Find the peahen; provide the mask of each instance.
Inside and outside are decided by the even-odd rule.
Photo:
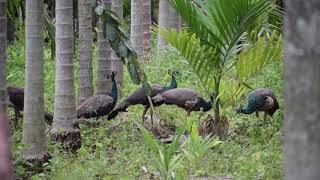
[[[246,108],[241,108],[241,107],[236,110],[238,112],[236,113],[251,114],[255,112],[258,117],[258,112],[261,111],[265,112],[264,120],[265,119],[267,114],[271,116],[272,117],[275,112],[279,109],[279,105],[277,100],[272,90],[265,88],[258,88],[251,92],[248,98],[248,104]]]
[[[146,113],[150,107],[150,105],[147,97],[143,88],[141,87],[123,100],[110,114],[108,117],[108,120],[110,120],[116,117],[119,112],[126,112],[128,107],[132,105],[136,105],[139,104],[144,106],[145,108],[142,115],[142,119],[144,122],[144,118]],[[168,86],[162,86],[158,84],[152,84],[151,87],[151,91],[150,98],[151,98],[165,91],[172,89],[177,88],[177,84],[176,77],[179,73],[178,72],[174,72],[172,73],[172,77],[171,84]]]
[[[15,123],[16,125],[18,121],[18,117],[20,116],[20,111],[23,111],[24,105],[24,89],[19,87],[9,86],[7,88],[7,93],[9,97],[9,106],[13,108],[14,108],[15,112]],[[44,112],[44,118],[45,122],[49,125],[51,125],[53,121],[53,116],[47,112]]]
[[[212,107],[213,96],[211,96],[211,101],[205,101],[201,94],[200,94],[196,91],[192,89],[186,88],[175,88],[177,89],[172,89],[164,92],[152,98],[152,102],[154,103],[154,106],[159,106],[163,104],[171,105],[175,105],[184,109],[187,111],[187,115],[189,116],[191,111],[201,111],[205,112],[210,110]]]
[[[99,117],[107,115],[112,111],[116,104],[118,96],[117,84],[115,78],[116,73],[112,71],[111,77],[110,75],[112,82],[112,88],[110,93],[106,94],[92,96],[85,100],[77,109],[77,116],[80,120],[80,118],[84,118],[88,119],[97,117],[96,118],[98,119]]]

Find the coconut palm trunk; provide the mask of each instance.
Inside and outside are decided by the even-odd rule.
[[[34,160],[38,162],[46,161],[48,157],[48,152],[46,139],[45,132],[45,125],[43,120],[44,114],[44,99],[43,66],[43,53],[42,18],[43,0],[26,0],[26,21],[25,25],[26,49],[25,54],[26,58],[24,98],[24,106],[23,129],[23,143],[26,144],[26,148],[23,150],[22,155],[23,159],[30,160]]]
[[[158,26],[161,28],[166,28],[168,25],[169,7],[169,5],[170,5],[168,0],[159,0],[159,15]],[[159,34],[158,33],[157,43],[158,49],[159,49],[166,45],[166,43],[163,37]]]
[[[111,66],[112,62],[111,59],[111,55],[112,49],[107,38],[104,38],[103,29],[103,24],[100,17],[98,25],[99,29],[98,34],[98,57],[97,78],[97,85],[96,94],[105,94],[111,91],[112,83],[110,79],[107,79],[107,75],[112,73],[111,72]],[[105,8],[110,10],[111,8],[111,0],[103,0],[103,4]]]
[[[148,59],[148,56],[151,50],[151,36],[150,32],[151,18],[151,1],[149,0],[131,0],[131,40],[134,48],[137,53],[140,60],[145,61]]]
[[[57,141],[62,143],[64,148],[73,152],[78,149],[81,145],[80,134],[80,130],[74,125],[74,121],[77,119],[76,114],[75,92],[74,81],[74,73],[73,50],[73,5],[72,1],[60,0],[56,0],[56,34],[55,38],[56,46],[56,67],[55,90],[54,118],[53,123],[53,127],[50,132],[53,140]]]
[[[7,116],[5,111],[0,105],[0,120],[1,124],[0,129],[0,175],[1,179],[8,180],[12,180],[16,179],[14,176],[13,168],[12,163],[12,159],[10,150],[9,137],[9,124]],[[0,7],[3,7],[3,5],[1,1],[0,2]]]
[[[181,28],[181,16],[179,16],[178,12],[169,4],[168,22],[168,28],[174,28],[178,30]]]
[[[144,37],[144,52],[143,50],[144,55],[143,60],[146,62],[150,60],[151,52],[151,26],[152,22],[151,5],[151,1],[153,0],[144,0],[143,6],[144,14],[142,18],[143,20],[143,27],[144,33],[143,31]]]
[[[166,28],[170,29],[173,28],[177,29],[177,30],[181,28],[182,21],[181,18],[176,10],[170,5],[169,0],[159,0],[159,27],[162,28]],[[160,34],[158,34],[158,41],[157,46],[158,44],[158,49],[160,49],[167,45],[167,44]]]
[[[81,104],[84,100],[93,95],[93,78],[92,55],[92,45],[93,41],[92,36],[92,6],[91,1],[83,0],[78,0],[79,25],[79,48],[78,52],[79,64],[79,72],[78,79],[79,83],[78,96],[78,104]]]
[[[2,105],[5,105],[7,101],[6,98],[7,97],[6,92],[6,54],[7,34],[7,0],[0,0],[0,44],[0,102],[2,102],[0,105],[1,107],[3,102],[4,104]]]
[[[119,57],[115,54],[113,50],[112,51],[111,58],[111,62],[112,66],[111,68],[112,70],[117,72],[118,73],[116,77],[117,82],[119,86],[119,88],[117,89],[121,90],[121,88],[120,88],[123,84],[123,73],[124,75],[123,68],[123,64]],[[123,0],[112,0],[112,4],[111,9],[116,13],[120,20],[121,21],[123,21]]]
[[[320,128],[320,114],[318,108],[320,105],[320,60],[319,62],[320,55],[318,50],[320,39],[319,35],[320,25],[320,21],[319,17],[320,5],[319,1],[315,0],[308,1],[298,0],[285,0],[286,11],[285,30],[285,52],[285,106],[285,125],[284,130],[285,134],[284,149],[286,159],[285,175],[285,179],[295,180],[306,179],[319,179],[320,175],[319,167],[320,165],[320,136],[319,132]]]

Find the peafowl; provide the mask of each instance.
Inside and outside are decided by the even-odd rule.
[[[279,105],[277,100],[272,90],[265,88],[258,88],[251,92],[248,99],[248,104],[246,108],[241,108],[241,107],[236,110],[238,112],[236,113],[251,114],[255,112],[258,118],[258,111],[264,111],[265,113],[264,119],[266,120],[266,118],[267,114],[271,116],[272,117],[275,112],[279,109]]]
[[[184,109],[187,111],[187,115],[189,116],[191,111],[201,111],[205,112],[210,110],[212,107],[213,96],[211,96],[211,101],[205,101],[204,99],[199,93],[192,89],[186,88],[175,88],[177,89],[172,89],[164,92],[152,98],[152,102],[154,103],[154,106],[159,106],[163,104],[171,105],[175,105]]]
[[[150,105],[147,97],[143,88],[139,88],[139,89],[135,91],[130,95],[123,100],[117,107],[117,108],[112,111],[108,117],[108,120],[110,120],[116,117],[119,112],[124,112],[128,111],[126,109],[131,105],[135,105],[140,104],[144,106],[145,108],[142,115],[142,119],[144,122],[145,115],[148,110],[150,107]],[[156,84],[152,84],[151,87],[151,91],[150,98],[151,98],[165,91],[176,88],[177,86],[176,76],[180,73],[176,72],[173,72],[172,74],[172,78],[171,83],[169,86],[163,86]]]
[[[24,105],[24,89],[22,88],[12,86],[8,86],[7,88],[7,92],[9,97],[9,106],[13,108],[14,108],[15,112],[15,123],[16,125],[18,121],[18,117],[20,116],[20,111],[23,111]],[[51,125],[53,121],[53,116],[47,112],[44,112],[44,118],[45,122],[49,125]]]
[[[88,119],[96,117],[98,119],[99,117],[107,115],[112,111],[116,104],[118,96],[117,84],[115,78],[116,73],[112,71],[111,77],[110,75],[112,82],[112,87],[111,92],[107,94],[99,95],[92,96],[85,100],[77,109],[77,116],[79,119],[82,118]]]

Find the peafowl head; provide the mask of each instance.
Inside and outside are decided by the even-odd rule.
[[[236,109],[236,112],[237,114],[242,113],[243,107],[242,109],[242,105],[240,105],[240,107]]]
[[[114,80],[117,73],[118,72],[113,71],[112,70],[111,75],[107,75],[107,79],[110,79],[111,77],[111,80]]]

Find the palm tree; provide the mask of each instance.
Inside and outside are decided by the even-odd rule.
[[[43,0],[27,0],[26,3],[26,52],[25,85],[24,102],[23,137],[23,142],[28,146],[23,150],[22,157],[27,160],[35,160],[39,161],[46,160],[48,156],[48,152],[46,139],[45,132],[45,125],[43,120],[44,114],[44,108],[43,63],[43,55],[42,16],[42,10]]]
[[[181,28],[181,18],[175,9],[170,5],[169,0],[159,0],[159,22],[158,26],[161,28],[166,28],[170,29],[173,28],[177,29],[177,30]],[[163,48],[167,43],[166,43],[163,38],[159,33],[158,36],[158,42],[157,44],[159,49]]]
[[[227,87],[238,83],[234,83],[235,71],[237,81],[242,85],[246,85],[253,76],[264,68],[268,63],[281,59],[281,37],[278,37],[277,32],[270,35],[268,31],[262,33],[263,37],[259,37],[263,29],[269,29],[265,27],[271,27],[267,17],[270,15],[278,15],[278,9],[274,7],[271,1],[267,0],[195,0],[191,1],[187,0],[170,0],[171,4],[181,15],[188,25],[188,29],[184,30],[179,33],[175,30],[160,30],[160,34],[185,57],[199,78],[207,93],[214,96],[214,110],[215,118],[219,123],[221,101],[227,93],[233,89]]]
[[[131,0],[131,40],[134,48],[137,53],[139,58],[144,61],[147,60],[151,49],[151,34],[150,30],[151,22],[151,0]]]
[[[177,29],[177,30],[181,28],[181,18],[176,10],[170,5],[169,6],[168,21],[168,26],[169,28],[173,28]]]
[[[117,83],[118,83],[120,87],[119,86],[119,90],[122,85],[123,85],[123,64],[120,59],[115,53],[112,49],[111,59],[112,65],[111,69],[116,72],[118,73],[116,77]],[[112,4],[111,8],[113,12],[114,11],[118,17],[120,21],[123,21],[123,0],[112,0]]]
[[[112,73],[111,72],[111,62],[112,64],[111,58],[111,54],[112,50],[110,46],[109,42],[103,33],[103,29],[104,29],[102,20],[100,17],[98,25],[99,29],[98,34],[98,57],[97,78],[97,85],[96,94],[105,94],[111,91],[112,83],[110,79],[107,79],[107,75]],[[111,0],[103,0],[103,4],[106,9],[110,10],[111,8]]]
[[[7,0],[0,0],[0,26],[1,24],[0,33],[0,102],[6,102],[6,96],[7,98],[6,91],[6,54],[7,34]],[[0,104],[1,107],[3,105],[1,104]]]
[[[284,134],[285,132],[284,144],[286,164],[285,169],[285,179],[291,179],[295,180],[302,179],[318,179],[320,172],[317,167],[320,161],[319,155],[320,151],[319,140],[319,134],[320,124],[319,120],[320,116],[318,109],[320,102],[320,71],[319,54],[314,52],[318,47],[320,38],[318,34],[319,26],[318,14],[320,9],[318,1],[299,1],[285,0],[286,14],[285,35],[286,39],[285,50],[285,95],[285,121]]]
[[[149,61],[151,54],[151,28],[152,20],[151,7],[152,9],[151,2],[153,0],[144,0],[143,7],[144,14],[143,17],[143,23],[144,45],[144,49],[143,53],[144,53],[143,61],[147,62],[148,61]]]
[[[14,176],[12,164],[12,159],[10,150],[9,137],[9,124],[7,116],[4,109],[0,106],[0,121],[1,123],[0,130],[0,175],[1,179],[10,180],[16,179],[14,177]],[[2,2],[4,1],[0,1],[0,7],[4,7],[3,4],[6,4]],[[5,10],[1,12],[5,12],[7,10]]]
[[[170,5],[168,0],[159,0],[159,17],[158,24],[159,28],[167,28],[168,26],[169,7]],[[157,43],[158,49],[166,45],[165,41],[161,35],[159,34],[158,33]]]
[[[92,35],[92,5],[90,1],[82,0],[78,0],[79,25],[79,48],[78,52],[79,60],[79,76],[78,74],[79,79],[78,104],[81,104],[84,100],[93,95],[93,79],[92,56],[92,42],[93,44]]]
[[[77,119],[76,114],[75,92],[74,81],[73,44],[73,1],[56,0],[56,34],[55,38],[56,46],[56,67],[55,90],[54,118],[53,123],[53,127],[50,132],[53,139],[60,142],[64,145],[64,148],[74,151],[81,147],[80,133],[80,129],[74,126],[74,121]]]

